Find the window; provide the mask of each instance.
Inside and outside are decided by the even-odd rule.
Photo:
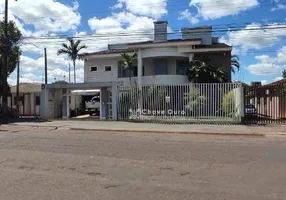
[[[186,75],[188,70],[189,60],[177,60],[176,63],[176,74],[179,75]]]
[[[97,67],[91,67],[90,70],[92,72],[97,72]]]
[[[36,105],[40,105],[40,96],[36,96]]]
[[[105,66],[105,71],[111,71],[111,66]]]
[[[165,59],[156,59],[155,61],[154,59],[155,71],[155,75],[161,75],[168,74],[167,64],[167,60]]]

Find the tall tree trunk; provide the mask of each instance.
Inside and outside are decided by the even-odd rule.
[[[76,83],[76,71],[75,62],[77,61],[73,60],[74,74],[74,83]]]
[[[8,84],[6,80],[7,80],[7,77],[3,79],[3,90],[4,92],[2,96],[2,104],[6,104],[7,105],[8,100],[8,96],[9,88]]]

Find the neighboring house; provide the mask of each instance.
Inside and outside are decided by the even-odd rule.
[[[212,27],[182,28],[182,38],[167,40],[167,21],[159,21],[154,23],[154,40],[145,42],[141,42],[122,44],[109,45],[108,50],[92,53],[84,54],[85,63],[84,64],[84,82],[87,83],[113,82],[122,81],[124,85],[130,85],[129,75],[124,67],[125,66],[120,66],[121,54],[124,53],[132,54],[137,53],[137,60],[134,61],[133,72],[133,76],[131,84],[140,84],[144,85],[149,84],[159,84],[163,85],[178,84],[184,84],[188,83],[187,71],[189,62],[195,59],[207,59],[215,66],[225,68],[227,72],[229,81],[231,81],[231,53],[232,47],[222,43],[219,43],[217,38],[212,37]]]
[[[40,102],[41,84],[23,83],[22,82],[19,86],[19,102],[20,100],[19,109],[19,115],[22,116],[39,116],[40,114]],[[12,86],[11,89],[11,95],[8,99],[8,104],[10,108],[12,108],[16,109],[17,107],[17,96],[16,92],[17,88],[16,86]]]
[[[246,91],[246,104],[250,103],[254,105],[257,110],[259,116],[263,118],[263,117],[276,120],[279,119],[286,119],[286,79],[282,79],[282,80],[270,83],[270,84],[263,85],[262,86],[260,82],[254,82],[249,88],[248,86],[248,91]]]

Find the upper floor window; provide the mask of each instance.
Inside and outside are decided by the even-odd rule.
[[[167,59],[156,59],[154,60],[155,70],[155,75],[161,75],[168,74],[168,72]]]
[[[183,60],[177,60],[176,63],[176,74],[179,75],[186,75],[188,70],[189,60],[185,59],[181,59]]]
[[[110,66],[105,66],[105,71],[111,71],[112,67]]]
[[[90,70],[92,72],[97,72],[98,68],[96,67],[91,67]]]

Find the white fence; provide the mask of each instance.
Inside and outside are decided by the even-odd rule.
[[[244,111],[243,104],[243,88],[241,84],[235,83],[225,83],[221,84],[198,84],[176,85],[147,85],[139,87],[139,86],[119,86],[118,105],[118,114],[119,120],[128,121],[128,120],[137,121],[143,121],[165,123],[208,123],[212,122],[217,123],[240,123]]]

